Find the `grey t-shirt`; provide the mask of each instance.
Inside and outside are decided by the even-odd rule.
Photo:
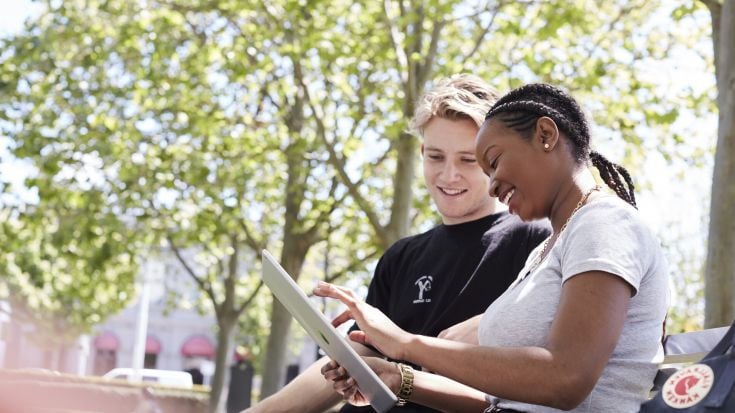
[[[667,266],[657,239],[640,219],[636,210],[617,197],[610,196],[596,199],[579,209],[559,237],[546,258],[537,269],[523,278],[542,249],[538,246],[530,255],[516,282],[486,310],[479,328],[479,344],[487,346],[505,347],[522,346],[545,346],[559,302],[564,282],[574,276],[589,271],[603,271],[619,276],[634,288],[634,292],[620,338],[600,378],[590,394],[573,412],[608,413],[629,413],[638,411],[640,405],[647,397],[657,370],[657,364],[664,358],[661,343],[662,325],[669,303]],[[488,400],[502,408],[514,409],[531,413],[560,411],[552,408],[499,399],[488,395]]]

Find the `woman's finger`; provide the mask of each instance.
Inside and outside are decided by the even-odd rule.
[[[354,291],[346,287],[337,285],[331,284],[333,288],[334,288],[342,293],[356,301],[357,300],[357,296],[355,295]]]
[[[360,330],[357,330],[349,332],[348,336],[351,340],[364,345],[373,345],[369,341],[365,332]]]
[[[355,304],[355,297],[349,290],[321,281],[317,285],[313,290],[313,294],[321,297],[325,297],[337,299],[349,307]]]
[[[337,327],[350,320],[353,319],[352,312],[348,309],[343,312],[333,319],[331,323],[334,327]]]

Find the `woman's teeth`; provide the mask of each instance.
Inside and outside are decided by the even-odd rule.
[[[508,205],[509,202],[514,193],[515,189],[510,189],[512,190],[508,191],[501,201],[502,202],[507,205]]]

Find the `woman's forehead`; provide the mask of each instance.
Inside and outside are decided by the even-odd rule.
[[[503,135],[508,129],[503,123],[493,119],[490,119],[484,122],[477,135],[477,145],[487,145],[495,140],[499,137]]]

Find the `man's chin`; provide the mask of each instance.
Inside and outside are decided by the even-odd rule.
[[[444,223],[451,224],[457,224],[467,222],[476,219],[474,216],[475,213],[471,211],[460,211],[444,209],[444,210],[440,209],[439,212],[441,216]]]

